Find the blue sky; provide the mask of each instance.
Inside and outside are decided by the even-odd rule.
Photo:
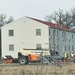
[[[7,15],[8,16],[13,16],[14,19],[18,19],[24,16],[27,16],[35,18],[44,20],[44,17],[49,14],[53,13],[54,11],[58,11],[59,8],[64,10],[65,11],[69,11],[73,8],[75,7],[75,0],[0,0],[0,15],[2,13]]]

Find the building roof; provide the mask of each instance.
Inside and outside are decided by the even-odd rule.
[[[56,24],[45,21],[33,18],[29,17],[26,18],[28,18],[39,22],[51,27],[52,28],[58,29],[71,32],[75,32],[75,30],[71,29],[72,28],[67,28],[67,27]],[[9,22],[8,24],[1,26],[0,29],[5,26],[9,25]],[[18,21],[26,17],[22,17],[21,19],[17,20]],[[17,21],[12,21],[14,22],[10,22],[13,23]]]
[[[64,26],[56,24],[55,24],[48,22],[37,19],[28,17],[29,18],[39,22],[49,26],[53,28],[62,30],[71,32],[75,32],[75,31],[70,28],[68,28]]]

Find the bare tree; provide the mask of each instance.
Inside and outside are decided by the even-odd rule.
[[[63,17],[63,25],[67,27],[71,27],[72,21],[72,16],[69,12],[65,12],[64,16]]]
[[[75,9],[74,7],[71,11],[72,15],[72,26],[75,26]]]
[[[60,10],[59,8],[59,12],[54,11],[54,13],[50,15],[48,15],[44,18],[49,22],[52,22],[53,21],[58,24],[62,25],[62,19],[64,15],[63,14],[63,10]]]
[[[6,20],[6,24],[7,24],[13,21],[14,20],[12,16],[10,16],[8,20],[7,22]]]
[[[4,25],[5,23],[6,15],[4,14],[0,14],[0,26]]]
[[[7,20],[7,18],[6,14],[0,14],[0,27],[13,21],[13,17],[9,16],[11,17]]]
[[[75,19],[73,19],[73,17],[75,18],[75,12],[74,12],[74,17],[72,12],[72,10],[71,13],[70,12],[67,12],[68,11],[64,12],[63,10],[59,9],[59,11],[57,12],[55,10],[53,14],[50,15],[48,15],[45,17],[46,21],[48,21],[48,22],[53,22],[60,25],[62,25],[67,27],[70,27],[73,26],[73,20],[75,20]],[[75,21],[74,22],[75,22]]]

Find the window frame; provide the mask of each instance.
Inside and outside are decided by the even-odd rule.
[[[72,32],[72,39],[74,39],[74,36]]]
[[[49,37],[51,34],[51,29],[49,27]]]
[[[36,44],[36,49],[38,50],[42,49],[41,46],[41,44]]]
[[[36,29],[36,36],[41,36],[41,29]]]
[[[14,30],[9,30],[9,36],[14,36]]]
[[[14,51],[14,44],[9,44],[9,51]]]

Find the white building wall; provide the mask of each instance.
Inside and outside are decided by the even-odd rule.
[[[19,20],[8,24],[4,26],[3,26],[1,30],[3,31],[1,31],[2,33],[1,37],[2,35],[2,57],[5,57],[6,55],[10,55],[15,58],[17,58],[19,48],[20,49],[21,48],[32,49],[36,49],[36,44],[41,44],[43,49],[49,49],[49,45],[48,34],[48,26],[33,20],[25,17],[21,19],[19,19]],[[41,36],[36,36],[36,29],[41,29]],[[9,44],[14,44],[14,51],[9,51]],[[9,36],[8,31],[10,30],[14,30],[14,36]]]
[[[66,37],[67,38],[63,39],[62,34],[63,30],[52,28],[53,27],[48,27],[48,26],[44,24],[28,18],[24,17],[25,18],[22,18],[18,20],[8,24],[2,27],[1,31],[2,45],[2,57],[5,57],[5,55],[10,55],[15,58],[17,58],[18,52],[19,49],[21,48],[32,49],[36,49],[36,44],[41,44],[42,48],[45,49],[52,49],[54,46],[53,39],[54,41],[53,36],[53,30],[55,30],[55,44],[58,45],[59,45],[59,49],[60,55],[64,55],[63,54],[65,50],[64,46],[65,47],[66,44],[66,51],[69,52],[68,47],[70,44],[70,51],[72,51],[72,46],[74,46],[74,49],[75,52],[75,48],[74,43],[75,45],[75,32],[74,35],[74,40],[73,42],[72,36],[72,32],[70,32],[66,31]],[[8,35],[8,31],[10,30],[14,30],[14,36],[12,37]],[[41,36],[36,36],[36,29],[41,29]],[[9,51],[9,44],[14,44],[14,51]],[[59,39],[57,41],[57,30],[58,30],[59,34],[58,35]],[[49,31],[48,29],[50,28],[50,37],[49,35]],[[68,40],[65,40],[66,39]]]

